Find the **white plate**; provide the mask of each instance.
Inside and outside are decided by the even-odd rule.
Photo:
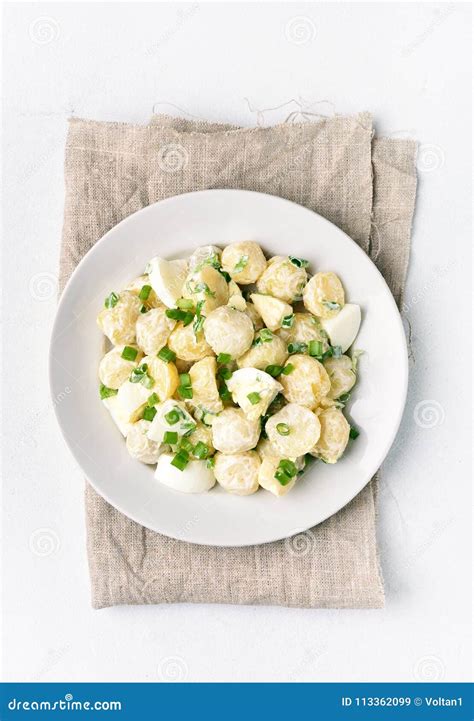
[[[62,296],[53,330],[50,353],[50,384],[56,415],[67,445],[90,483],[108,502],[135,521],[165,535],[195,543],[222,546],[240,546],[263,543],[281,539],[320,523],[346,505],[367,483],[383,461],[396,435],[406,399],[408,365],[405,337],[398,309],[382,276],[364,252],[345,233],[320,216],[296,204],[274,196],[238,190],[210,190],[177,196],[150,206],[125,219],[103,237],[79,263]],[[154,467],[143,465],[129,456],[123,439],[99,399],[97,369],[103,350],[103,337],[96,324],[96,316],[110,290],[119,290],[141,273],[148,259],[157,254],[170,258],[188,256],[196,246],[207,244],[225,245],[235,240],[253,239],[260,244],[268,256],[290,254],[309,259],[311,271],[328,270],[338,273],[345,287],[347,300],[361,305],[363,321],[355,346],[366,351],[360,362],[360,377],[347,410],[361,434],[335,466],[316,462],[288,495],[280,499],[262,490],[250,497],[236,497],[216,488],[209,493],[196,495],[180,494],[158,483],[153,476]]]

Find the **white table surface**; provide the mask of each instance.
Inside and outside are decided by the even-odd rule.
[[[6,6],[4,21],[6,80],[4,84],[5,229],[3,266],[5,295],[4,423],[3,614],[5,680],[88,681],[186,679],[193,681],[260,681],[465,680],[469,679],[470,564],[469,389],[470,351],[468,330],[470,222],[469,6],[465,4],[325,4],[296,2],[276,4],[75,4],[19,3]],[[94,611],[90,608],[83,511],[83,481],[58,432],[48,397],[47,350],[54,313],[63,202],[63,154],[68,116],[146,123],[152,111],[180,114],[174,106],[191,115],[246,125],[279,122],[300,106],[313,113],[373,111],[378,134],[420,140],[418,200],[405,312],[413,333],[409,398],[399,437],[385,464],[380,495],[379,540],[387,598],[386,609],[377,611],[329,611],[258,607],[186,605],[123,607]]]

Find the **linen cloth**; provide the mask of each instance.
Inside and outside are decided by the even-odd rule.
[[[81,258],[106,231],[135,211],[164,198],[186,192],[211,188],[240,188],[278,195],[310,208],[339,226],[370,254],[385,277],[397,302],[401,302],[409,255],[410,233],[416,193],[415,142],[410,140],[374,139],[371,114],[363,113],[350,117],[336,116],[318,121],[248,129],[156,115],[147,126],[70,119],[65,156],[65,210],[60,266],[61,289]],[[123,604],[188,602],[206,603],[259,604],[321,608],[381,608],[385,602],[376,544],[376,478],[349,504],[326,522],[289,539],[253,547],[227,548],[200,546],[171,539],[146,529],[118,512],[86,483],[86,522],[93,608]]]

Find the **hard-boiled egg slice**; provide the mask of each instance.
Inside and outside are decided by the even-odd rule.
[[[331,318],[321,319],[321,325],[328,335],[332,346],[340,346],[343,353],[349,348],[355,339],[359,330],[361,319],[361,313],[360,306],[356,304],[346,303],[337,315]]]
[[[274,331],[282,327],[283,318],[293,315],[293,309],[291,305],[279,299],[268,295],[253,293],[250,297],[267,328]]]
[[[155,478],[168,487],[184,493],[201,493],[209,490],[215,485],[216,479],[211,469],[207,466],[206,461],[198,460],[190,460],[183,470],[171,465],[175,454],[164,453],[159,456],[155,474]]]
[[[182,259],[168,261],[159,257],[155,257],[149,261],[147,268],[150,284],[158,297],[168,308],[172,308],[181,296],[182,288],[186,278],[188,270],[188,260]]]
[[[107,398],[103,399],[103,404],[108,410],[114,422],[124,437],[127,437],[129,431],[133,424],[128,422],[124,414],[121,409],[117,395],[114,395]]]
[[[166,431],[176,432],[179,437],[193,431],[196,427],[196,422],[185,408],[184,404],[171,399],[166,401],[155,406],[156,412],[147,435],[149,439],[158,442],[162,442]]]
[[[282,385],[275,380],[272,376],[265,372],[256,368],[246,367],[235,371],[227,382],[227,386],[232,395],[234,402],[238,404],[242,409],[247,418],[254,420],[265,414],[270,404],[282,388]]]
[[[150,390],[140,383],[134,383],[127,381],[120,386],[117,395],[117,405],[121,413],[127,422],[135,422],[140,416],[142,410],[151,394]]]

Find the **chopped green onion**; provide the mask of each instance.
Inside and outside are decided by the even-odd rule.
[[[308,345],[308,349],[309,355],[314,357],[318,357],[322,356],[323,350],[323,346],[321,341],[317,340],[311,340]]]
[[[194,323],[193,326],[193,330],[196,336],[202,329],[204,324],[205,318],[206,317],[201,314],[204,303],[203,299],[197,303]]]
[[[226,380],[230,379],[232,375],[232,371],[228,368],[224,366],[224,367],[219,368],[218,372],[218,376]]]
[[[293,343],[289,343],[287,347],[289,354],[302,353],[306,352],[307,348],[307,344],[300,342],[295,342]]]
[[[184,436],[188,436],[192,434],[196,429],[196,427],[197,427],[195,423],[190,421],[187,421],[181,424],[181,429],[186,432],[183,433]]]
[[[269,342],[273,340],[274,336],[273,332],[266,328],[265,328],[260,331],[259,335],[263,342]]]
[[[177,390],[177,391],[181,398],[186,399],[192,399],[193,397],[193,392],[192,387],[179,386]]]
[[[296,476],[298,472],[298,470],[296,466],[293,462],[288,459],[281,459],[278,467],[291,477]]]
[[[238,262],[235,266],[233,270],[234,273],[238,273],[242,272],[247,265],[248,263],[249,256],[248,255],[245,255],[241,256]]]
[[[192,453],[193,449],[193,444],[186,438],[182,438],[179,445],[180,449],[188,453]]]
[[[165,362],[173,362],[176,358],[176,354],[166,346],[165,346],[158,352],[157,357],[161,360]]]
[[[290,428],[288,424],[284,423],[279,423],[276,425],[276,429],[279,434],[283,436],[286,436],[290,434]]]
[[[158,403],[159,403],[159,399],[158,395],[154,392],[149,397],[147,403],[150,408]]]
[[[291,263],[297,267],[302,268],[308,267],[309,265],[309,261],[305,259],[289,256],[289,259]]]
[[[183,326],[185,327],[191,323],[193,321],[194,317],[194,313],[190,311],[186,311],[185,315],[182,320]]]
[[[338,358],[342,356],[342,350],[341,346],[333,346],[332,349],[333,356],[336,358]]]
[[[344,393],[337,399],[343,403],[346,403],[350,398],[350,393]]]
[[[209,449],[207,445],[201,441],[199,441],[195,446],[193,451],[193,455],[197,457],[199,459],[205,459],[209,454]]]
[[[118,393],[118,389],[112,389],[107,387],[103,384],[101,382],[99,390],[100,398],[103,400],[110,397],[114,396]]]
[[[147,300],[149,296],[152,289],[153,288],[149,285],[144,285],[141,289],[138,296],[140,300],[144,300],[143,301]]]
[[[257,392],[252,392],[247,395],[248,399],[252,405],[255,405],[260,402],[261,398],[260,394]]]
[[[219,396],[220,396],[222,400],[231,400],[232,396],[230,392],[225,383],[222,383],[222,384],[219,389]]]
[[[276,377],[281,374],[283,370],[283,366],[279,365],[268,365],[264,371],[273,377]]]
[[[342,306],[338,303],[336,302],[323,300],[322,303],[327,309],[332,310],[340,310]]]
[[[134,348],[129,346],[125,346],[121,354],[121,357],[126,360],[131,361],[135,361],[136,358],[138,354],[138,350]]]
[[[232,359],[232,355],[225,353],[219,353],[217,357],[217,363],[222,364],[230,363]]]
[[[184,450],[180,450],[174,457],[172,461],[171,460],[171,464],[177,468],[182,471],[185,469],[189,461],[189,454]]]
[[[360,434],[360,432],[353,426],[351,426],[349,434],[349,437],[352,439],[356,439]]]
[[[140,313],[143,314],[147,313],[149,309],[144,305],[143,304],[140,308]]]
[[[293,326],[295,318],[294,314],[290,314],[292,315],[284,316],[281,322],[281,327],[284,328],[290,328]]]
[[[174,409],[166,413],[164,417],[168,424],[170,425],[174,425],[178,422],[180,418],[180,415],[177,410],[178,409]]]
[[[180,321],[183,320],[186,316],[186,312],[180,309],[175,308],[171,308],[166,310],[165,313],[168,318]]]
[[[333,351],[332,347],[329,347],[327,351],[322,355],[321,359],[323,362],[329,358],[333,356]]]
[[[295,367],[293,364],[289,363],[283,368],[282,373],[284,375],[288,375],[293,371]]]
[[[189,374],[190,373],[184,373],[179,375],[179,385],[184,386],[190,386],[191,384],[191,378]]]
[[[206,466],[208,469],[212,469],[214,467],[215,463],[215,458],[213,457],[206,459]]]
[[[220,267],[218,268],[216,268],[221,275],[223,276],[227,283],[229,283],[231,279],[231,277],[229,273],[225,271]]]
[[[281,485],[285,486],[291,482],[292,478],[285,473],[284,471],[277,469],[274,475],[274,477],[278,480]]]
[[[194,303],[191,299],[181,298],[177,300],[176,304],[178,308],[185,310],[190,310],[194,307]]]
[[[148,365],[144,362],[143,364],[133,369],[130,375],[129,379],[131,383],[141,383],[144,387],[148,388],[152,388],[154,384],[154,379],[148,375]]]
[[[207,296],[215,298],[215,292],[211,290],[207,284],[203,282],[202,282],[200,283],[195,284],[194,289],[194,290],[190,291],[194,294],[198,294],[202,292]]]
[[[119,295],[114,292],[111,292],[104,302],[105,307],[108,309],[115,307],[119,300]]]
[[[178,442],[178,433],[176,432],[170,431],[166,431],[163,437],[163,441],[165,444],[174,445]]]
[[[152,421],[154,418],[157,412],[155,408],[154,407],[150,407],[146,406],[143,412],[143,419],[145,420]]]

